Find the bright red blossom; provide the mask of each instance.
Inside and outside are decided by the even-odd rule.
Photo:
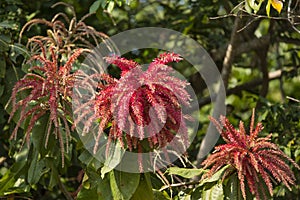
[[[221,145],[215,147],[215,152],[211,155],[203,162],[204,168],[212,167],[208,173],[209,177],[223,166],[229,164],[233,166],[237,172],[243,197],[246,199],[245,184],[246,181],[251,193],[259,200],[260,198],[267,199],[262,183],[263,181],[265,183],[271,195],[273,189],[271,181],[271,176],[273,176],[277,182],[283,182],[291,190],[290,186],[295,184],[295,177],[289,166],[285,163],[288,161],[292,163],[295,167],[300,168],[295,162],[281,151],[278,146],[270,142],[271,134],[263,138],[258,138],[258,133],[262,131],[263,127],[261,123],[258,123],[254,129],[254,110],[253,113],[250,126],[250,131],[249,135],[246,133],[243,122],[240,122],[238,131],[235,129],[226,117],[222,116],[220,118],[220,124],[215,118],[209,118],[216,126],[222,137],[227,144]],[[227,175],[231,169],[228,169]],[[264,194],[262,198],[260,194]]]
[[[74,120],[76,125],[84,118],[88,118],[84,124],[84,134],[88,132],[93,123],[96,119],[100,119],[94,152],[97,152],[99,140],[105,129],[111,124],[108,136],[108,141],[107,148],[112,140],[118,140],[123,147],[128,148],[131,152],[135,149],[139,152],[143,151],[140,142],[144,140],[148,141],[149,149],[165,147],[171,140],[175,139],[178,146],[180,142],[187,144],[187,128],[185,122],[185,117],[181,109],[181,105],[189,106],[190,96],[185,88],[188,83],[173,76],[174,70],[166,64],[173,62],[177,62],[183,59],[178,54],[170,53],[164,53],[154,60],[145,71],[137,62],[116,56],[107,57],[106,60],[109,64],[113,64],[117,66],[121,69],[121,79],[115,79],[106,74],[91,75],[101,80],[98,84],[99,91],[95,98],[86,102],[81,106],[75,110],[75,114],[78,114],[78,118]],[[94,105],[94,111],[91,115],[86,106]],[[174,137],[178,132],[181,138]]]

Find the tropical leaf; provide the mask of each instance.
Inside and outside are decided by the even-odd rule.
[[[181,176],[185,178],[192,178],[201,174],[206,170],[201,169],[197,169],[195,168],[191,169],[187,168],[171,167],[167,169],[167,172],[171,175],[177,175]]]

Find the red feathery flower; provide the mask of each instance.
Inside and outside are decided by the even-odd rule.
[[[237,172],[243,197],[246,200],[245,181],[246,181],[251,193],[259,200],[263,193],[263,199],[267,199],[266,194],[262,186],[263,181],[266,185],[271,196],[272,194],[272,189],[271,176],[273,176],[277,182],[283,182],[291,190],[290,186],[295,184],[295,177],[289,166],[285,163],[288,161],[292,163],[295,167],[300,168],[295,162],[281,151],[278,146],[270,142],[271,134],[263,138],[258,138],[258,134],[263,128],[262,124],[258,123],[254,130],[254,109],[253,112],[250,127],[250,135],[246,134],[243,122],[240,122],[238,131],[236,130],[225,116],[220,116],[220,123],[215,119],[211,117],[210,119],[216,126],[222,137],[227,144],[221,145],[215,147],[215,152],[211,155],[202,163],[205,168],[212,166],[208,174],[209,177],[223,166],[229,164],[234,167]],[[231,169],[228,168],[227,175]]]
[[[70,98],[71,96],[75,78],[75,74],[71,73],[72,64],[82,52],[82,49],[77,49],[64,65],[59,67],[57,65],[58,61],[54,48],[50,46],[49,49],[51,56],[51,60],[47,59],[46,50],[42,43],[38,40],[34,40],[40,47],[42,51],[42,55],[33,55],[30,61],[39,61],[42,66],[34,66],[29,69],[30,73],[28,73],[20,80],[16,83],[13,89],[11,98],[12,104],[12,110],[10,114],[10,120],[12,119],[17,110],[20,110],[20,118],[10,138],[16,138],[17,132],[22,123],[28,118],[30,119],[29,123],[26,129],[25,135],[27,143],[29,143],[30,133],[38,119],[44,115],[49,111],[50,115],[49,119],[50,121],[47,133],[45,146],[47,146],[48,139],[53,125],[55,129],[55,133],[59,140],[62,157],[62,166],[64,166],[64,153],[65,149],[62,134],[60,130],[60,123],[65,125],[67,149],[70,135],[70,131],[66,116],[70,114],[65,107],[70,103]],[[18,94],[23,91],[26,91],[29,90],[30,94],[23,98]]]
[[[96,141],[94,148],[94,154],[98,149],[98,144],[104,129],[111,125],[108,135],[108,139],[107,150],[112,140],[119,140],[123,148],[127,148],[132,152],[135,148],[139,153],[142,150],[141,141],[146,140],[150,149],[164,147],[171,141],[175,139],[177,145],[182,141],[184,146],[188,143],[187,138],[187,128],[185,122],[185,117],[181,109],[181,105],[190,106],[190,96],[185,88],[189,84],[172,75],[175,71],[167,64],[174,61],[177,62],[183,59],[178,54],[172,53],[164,53],[154,60],[145,71],[142,68],[139,64],[131,60],[115,56],[105,58],[108,63],[118,66],[121,70],[121,77],[119,80],[111,77],[107,74],[95,74],[84,79],[83,83],[87,83],[89,79],[97,78],[102,80],[98,83],[99,92],[94,99],[86,102],[73,112],[79,116],[75,121],[75,125],[87,118],[84,123],[83,134],[87,133],[95,120],[100,119]],[[93,105],[94,114],[88,113]],[[178,132],[181,138],[174,137]]]

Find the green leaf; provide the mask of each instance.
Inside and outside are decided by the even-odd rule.
[[[165,194],[162,192],[158,190],[153,190],[153,198],[156,200],[168,200],[171,198],[167,197],[167,194]]]
[[[84,187],[83,186],[77,195],[76,199],[79,200],[85,200],[89,199],[90,200],[100,200],[100,198],[99,198],[97,193],[97,189],[96,187],[91,189],[87,189]]]
[[[153,199],[157,200],[157,198],[154,198],[153,192],[152,190],[152,186],[150,178],[150,174],[148,173],[144,173],[146,174],[141,174],[139,183],[138,187],[132,197],[131,200],[142,200],[140,199],[155,200]]]
[[[268,18],[270,15],[270,8],[271,2],[272,1],[268,0],[268,2],[266,6],[266,11]]]
[[[0,98],[2,96],[4,91],[5,87],[4,85],[0,85]],[[1,116],[3,117],[3,115]],[[3,119],[4,119],[5,118],[3,118]],[[4,122],[3,121],[3,123],[4,123]]]
[[[6,61],[2,58],[0,61],[0,78],[5,78],[6,68]]]
[[[8,51],[9,49],[9,43],[11,42],[11,38],[9,36],[5,35],[1,34],[3,35],[0,35],[0,51],[5,52],[3,51]]]
[[[46,166],[47,167],[51,169],[50,177],[50,181],[48,187],[48,189],[52,190],[54,186],[56,186],[58,183],[58,179],[59,175],[58,174],[57,165],[55,165],[56,162],[58,162],[54,159],[50,157],[44,157]]]
[[[15,162],[12,166],[0,180],[0,194],[1,196],[6,195],[6,194],[9,190],[9,189],[13,188],[16,182],[20,176],[22,170],[26,170],[25,166],[26,164],[26,160],[21,160],[23,161]]]
[[[132,196],[136,190],[139,185],[140,178],[140,174],[136,173],[132,173],[122,172],[115,170],[114,170],[110,172],[110,182],[112,193],[114,199],[123,200],[127,200],[131,199]]]
[[[193,178],[193,177],[201,174],[205,171],[202,169],[195,169],[183,168],[175,167],[171,167],[166,171],[171,175],[177,175],[181,176],[185,178]]]
[[[78,158],[83,164],[88,165],[89,165],[92,160],[93,160],[93,156],[88,150],[84,150],[80,155]]]
[[[260,8],[262,3],[263,3],[263,0],[259,0],[259,2],[257,5],[256,0],[247,0],[246,2],[247,6],[245,7],[249,7],[253,9],[255,14],[256,13],[258,12]]]
[[[100,176],[93,168],[87,168],[86,173],[83,180],[83,186],[78,194],[76,199],[83,200],[89,199],[92,200],[109,200],[113,199],[112,194],[110,187],[110,184],[109,177],[106,176],[103,180]]]
[[[32,130],[32,133],[31,140],[35,149],[37,149],[38,152],[42,154],[42,156],[48,152],[45,148],[46,135],[47,131],[47,126],[49,122],[49,114],[46,114],[36,121],[35,125]]]
[[[97,185],[97,189],[98,199],[101,200],[113,199],[110,185],[110,180],[108,176],[107,176],[103,179],[100,178],[100,179]]]
[[[89,13],[93,13],[97,11],[100,6],[100,4],[104,1],[100,0],[95,1],[90,7],[89,12]]]
[[[208,188],[204,188],[202,195],[202,199],[209,200],[223,200],[224,198],[223,188],[222,183],[221,181],[218,181],[218,183],[213,185],[213,186]]]
[[[201,186],[207,183],[210,183],[220,181],[218,180],[222,179],[223,173],[224,175],[225,170],[226,170],[232,165],[227,165],[223,167],[212,176],[209,178],[207,178],[200,182],[199,186]]]
[[[15,62],[16,64],[16,60],[19,55],[21,55],[26,59],[30,57],[30,55],[25,46],[21,44],[17,43],[14,44],[8,46],[12,47],[11,48],[11,51],[10,56],[11,60]]]
[[[110,1],[108,4],[107,8],[107,12],[110,13],[112,12],[115,5],[115,2],[114,1]]]
[[[28,176],[27,180],[30,185],[36,184],[40,179],[41,177],[46,171],[43,172],[43,170],[45,167],[45,160],[43,159],[39,160],[39,153],[35,148],[34,150],[33,157],[28,170]]]
[[[224,189],[225,199],[232,200],[242,200],[243,198],[240,188],[239,181],[236,173],[235,173],[229,177],[228,180],[225,185]]]
[[[115,145],[110,145],[109,149],[109,153],[108,157],[105,161],[104,163],[104,167],[101,170],[101,177],[103,178],[105,174],[111,171],[112,170],[120,163],[125,152],[125,150],[121,147],[119,142],[116,142]],[[101,148],[103,149],[99,149],[99,150],[97,153],[98,155],[99,151],[105,151],[105,148]]]
[[[18,29],[18,24],[16,23],[14,23],[14,21],[5,20],[5,21],[0,22],[0,29],[3,28],[11,29],[16,30]]]

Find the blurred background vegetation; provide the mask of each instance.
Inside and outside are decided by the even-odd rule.
[[[229,74],[222,74],[227,88],[226,106],[228,118],[237,126],[239,120],[249,122],[252,108],[256,108],[257,119],[265,125],[264,134],[273,133],[272,141],[280,146],[282,150],[298,163],[300,163],[300,68],[300,32],[297,28],[297,24],[300,19],[295,17],[293,25],[287,19],[286,1],[280,14],[271,8],[271,18],[267,17],[263,8],[255,14],[234,8],[244,2],[235,0],[231,1],[219,0],[207,1],[185,0],[132,0],[128,1],[114,0],[109,1],[81,0],[63,0],[74,7],[78,19],[91,12],[96,12],[85,20],[86,24],[109,36],[130,29],[141,27],[160,27],[172,29],[187,35],[200,43],[212,57],[221,73],[225,68],[229,69]],[[71,16],[72,12],[68,7],[62,6],[50,7],[58,1],[52,0],[31,1],[27,0],[1,0],[0,9],[0,135],[0,199],[4,194],[11,198],[46,199],[65,199],[64,189],[76,196],[82,180],[82,161],[78,160],[78,156],[82,152],[82,148],[74,142],[73,150],[68,161],[68,168],[36,172],[44,174],[31,184],[26,181],[20,181],[20,177],[27,180],[29,166],[22,160],[26,152],[19,152],[20,140],[8,140],[15,126],[14,122],[8,123],[8,114],[5,108],[11,93],[14,83],[24,76],[24,61],[30,56],[25,47],[28,38],[37,35],[47,35],[46,26],[40,25],[31,26],[30,31],[25,31],[19,43],[19,34],[24,24],[30,20],[37,18],[51,20],[54,15],[59,12],[65,12]],[[199,104],[202,116],[208,116],[212,111],[212,104],[208,98],[209,94],[204,82],[201,77],[193,68],[179,67],[178,69],[191,83],[199,99]],[[199,117],[200,124],[197,136],[188,151],[189,159],[193,164],[199,167],[200,161],[197,155],[209,121],[207,117]],[[297,185],[290,191],[280,185],[275,188],[274,199],[291,199],[300,198],[300,172],[295,170],[295,174],[298,179]],[[134,54],[129,54],[128,57],[134,58],[138,57],[138,61],[148,61],[156,56],[159,51],[151,50],[144,50]],[[224,62],[228,44],[233,45],[233,53],[230,57],[230,63]],[[299,15],[300,6],[295,1],[291,1],[295,13]],[[153,184],[154,188],[159,189],[160,184]],[[172,192],[177,193],[185,188],[180,188]]]

